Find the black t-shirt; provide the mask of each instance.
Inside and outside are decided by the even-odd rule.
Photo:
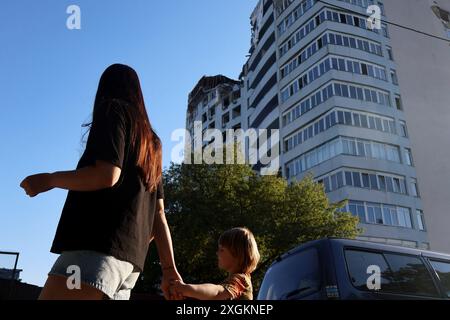
[[[84,152],[77,165],[77,169],[94,164],[97,159],[107,161],[122,169],[119,180],[113,187],[89,192],[68,191],[66,199],[53,243],[50,251],[58,254],[63,251],[80,250],[93,250],[114,256],[118,259],[130,262],[142,272],[150,241],[156,209],[157,199],[164,199],[162,178],[156,190],[152,192],[146,191],[142,179],[138,173],[138,168],[135,164],[136,156],[130,145],[130,124],[132,120],[124,110],[130,106],[124,101],[116,99],[108,99],[103,102],[94,116],[94,122],[91,128]]]

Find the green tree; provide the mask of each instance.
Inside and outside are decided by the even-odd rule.
[[[302,180],[288,184],[286,180],[279,176],[259,176],[248,165],[240,164],[172,164],[164,173],[165,205],[167,217],[171,228],[177,265],[185,281],[194,283],[209,282],[219,282],[226,275],[217,268],[216,250],[218,238],[222,232],[230,228],[241,226],[247,227],[254,233],[261,256],[260,266],[252,276],[255,290],[258,289],[263,276],[269,265],[277,256],[298,245],[309,241],[329,237],[354,238],[360,231],[357,227],[358,219],[347,212],[340,211],[346,202],[330,204],[322,185],[314,182],[310,174]],[[144,278],[149,283],[158,283],[155,268],[155,254],[147,260]]]

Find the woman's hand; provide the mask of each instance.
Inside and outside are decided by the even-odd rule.
[[[182,279],[180,275],[176,269],[172,268],[170,269],[164,270],[163,273],[161,285],[161,290],[163,291],[165,299],[168,300],[182,300],[185,298],[184,297],[176,292],[171,291],[171,286],[174,281],[182,281]]]
[[[43,173],[39,174],[33,175],[27,177],[22,181],[20,185],[30,197],[34,197],[39,194],[50,190],[54,188],[53,182],[52,181],[52,177],[50,173]]]

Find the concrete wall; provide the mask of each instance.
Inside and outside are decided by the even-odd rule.
[[[450,43],[449,43],[390,25],[389,29],[395,59],[398,65],[397,70],[406,118],[413,149],[413,156],[417,171],[419,187],[419,191],[423,200],[425,219],[427,226],[430,243],[432,250],[450,253],[450,97]],[[441,21],[436,17],[431,9],[432,4],[436,4],[450,12],[450,0],[384,0],[388,20],[401,25],[405,25],[441,37],[446,37],[445,29]]]

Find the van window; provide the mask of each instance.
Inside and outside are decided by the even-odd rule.
[[[434,260],[430,260],[430,262],[432,266],[436,272],[439,278],[441,285],[443,288],[446,294],[446,296],[450,298],[450,262],[443,262]]]
[[[439,294],[434,284],[431,276],[421,259],[413,256],[394,254],[390,253],[372,252],[351,249],[345,251],[345,255],[350,278],[351,282],[357,289],[365,291],[375,291],[369,288],[367,284],[369,278],[372,274],[368,271],[368,267],[374,265],[380,267],[380,288],[379,292],[383,293],[404,294],[420,296],[429,296],[438,297]]]
[[[365,251],[355,250],[345,250],[345,256],[349,273],[350,279],[352,283],[357,289],[365,291],[373,291],[367,286],[367,282],[372,273],[368,273],[368,268],[371,266],[379,266],[381,274],[380,285],[380,290],[383,291],[389,286],[389,281],[384,276],[389,270],[387,263],[381,253],[377,253]]]
[[[431,275],[424,264],[421,259],[412,256],[393,254],[385,254],[386,259],[391,269],[391,273],[387,275],[391,282],[396,285],[399,293],[404,293],[413,295],[432,296],[439,296],[436,288],[433,282]]]
[[[261,288],[259,292],[258,299],[263,300],[284,300],[302,295],[306,295],[314,293],[320,290],[321,279],[318,255],[316,248],[311,248],[288,257],[270,267],[266,273]]]

